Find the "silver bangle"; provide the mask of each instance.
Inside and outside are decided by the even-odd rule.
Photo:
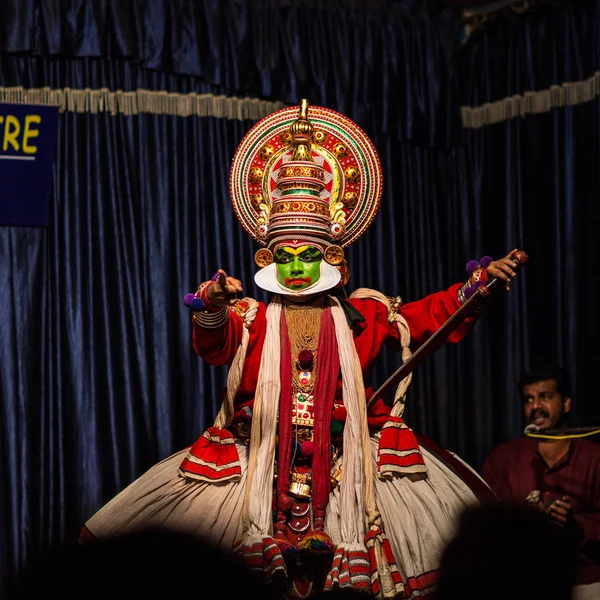
[[[464,291],[468,284],[466,283],[465,283],[458,289],[457,293],[457,297],[460,304],[463,305],[466,303],[467,299],[464,294]]]
[[[217,312],[199,311],[194,311],[193,316],[194,322],[199,326],[205,329],[215,329],[223,326],[227,322],[229,315],[229,311],[227,306],[225,306]]]

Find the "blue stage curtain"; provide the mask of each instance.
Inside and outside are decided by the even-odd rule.
[[[31,553],[77,536],[83,521],[154,463],[195,440],[216,415],[226,370],[207,366],[192,352],[190,316],[181,299],[222,266],[245,283],[246,293],[264,301],[265,295],[253,284],[255,245],[237,222],[229,202],[228,177],[233,152],[252,123],[222,119],[152,115],[75,114],[67,111],[61,115],[48,229],[0,228],[0,259],[10,274],[2,290],[0,352],[2,359],[0,440],[0,584],[10,578]],[[224,2],[187,3],[144,4],[123,2],[88,2],[65,8],[62,2],[5,3],[0,40],[0,86],[127,90],[145,89],[261,97],[296,103],[302,97],[354,117],[378,147],[386,174],[382,209],[371,230],[349,250],[353,288],[367,285],[411,301],[464,278],[463,265],[469,255],[456,225],[457,205],[448,195],[447,181],[459,159],[450,146],[460,132],[457,106],[452,110],[445,83],[454,27],[448,13],[404,2],[384,3],[373,13],[362,3],[323,3],[291,2],[280,10],[276,3]],[[436,392],[442,404],[452,397],[453,354],[442,350],[415,378],[412,394],[417,429],[433,436],[446,426],[436,418]],[[377,373],[380,382],[399,361],[399,356],[385,356]],[[200,6],[207,10],[201,22],[195,21]],[[234,17],[224,19],[216,4]]]
[[[456,42],[456,13],[434,1],[389,0],[380,2],[357,0],[202,0],[146,0],[72,0],[66,4],[61,0],[5,0],[0,9],[0,52],[63,58],[101,58],[125,61],[152,70],[195,77],[230,94],[268,98],[296,105],[304,96],[314,104],[333,107],[363,125],[372,121],[378,130],[388,131],[402,139],[419,140],[428,145],[446,144],[447,136],[460,134],[459,112],[448,110],[448,62]]]
[[[34,551],[76,536],[83,521],[152,464],[195,440],[216,414],[226,371],[209,367],[192,354],[191,324],[181,299],[221,266],[244,281],[247,294],[265,299],[253,283],[255,245],[237,222],[228,200],[228,171],[235,148],[252,122],[142,114],[132,116],[64,113],[61,117],[48,229],[0,228],[0,260],[8,274],[0,295],[0,358],[0,584]],[[460,129],[458,64],[475,46],[465,46],[458,54],[458,28],[452,14],[427,3],[401,2],[283,2],[145,2],[80,0],[72,3],[7,0],[0,9],[0,86],[145,89],[255,96],[296,104],[302,96],[354,118],[374,140],[385,172],[382,207],[370,230],[347,251],[352,270],[351,288],[370,286],[410,302],[465,278],[465,261],[487,254],[498,257],[519,244],[535,253],[536,243],[512,230],[502,235],[518,196],[498,209],[494,199],[505,184],[478,166],[477,140],[487,139],[486,129],[463,137]],[[444,348],[416,370],[405,413],[410,425],[478,466],[497,438],[515,424],[509,388],[518,365],[527,356],[524,303],[531,302],[531,276],[524,274],[508,297],[495,298],[471,337],[459,346]],[[400,363],[397,355],[385,355],[375,374],[379,383]]]
[[[183,118],[160,115],[118,116],[62,113],[52,187],[50,225],[46,228],[0,227],[0,260],[7,275],[1,292],[0,395],[1,483],[0,538],[2,542],[0,579],[4,580],[32,551],[76,535],[84,519],[153,463],[194,440],[217,412],[225,372],[205,366],[192,351],[190,314],[181,300],[223,264],[235,272],[254,255],[250,238],[241,231],[228,200],[228,168],[237,144],[251,123],[216,118]],[[246,277],[248,293],[253,293],[252,280]]]
[[[600,334],[597,303],[600,248],[597,241],[600,218],[598,167],[599,162],[600,106],[597,93],[584,102],[575,91],[600,69],[598,1],[543,2],[534,10],[518,16],[509,10],[474,33],[458,55],[457,70],[460,74],[461,105],[474,107],[518,94],[538,92],[561,86],[571,92],[566,106],[551,108],[546,112],[516,118],[464,131],[468,176],[473,192],[466,212],[476,216],[473,233],[492,250],[520,246],[529,253],[531,260],[511,295],[510,302],[497,307],[498,320],[490,320],[490,337],[496,340],[489,371],[493,390],[493,402],[488,405],[492,446],[523,433],[522,407],[516,383],[522,371],[542,362],[560,362],[568,371],[572,381],[571,423],[582,426],[600,424],[600,408],[595,399],[596,375],[600,370],[600,355],[595,344]]]
[[[598,70],[600,63],[600,47],[598,35],[598,0],[539,0],[526,12],[518,13],[510,9],[502,11],[496,16],[474,31],[466,43],[457,54],[455,65],[461,105],[477,106],[512,96],[545,89],[565,83],[577,82],[588,78]]]
[[[1,463],[3,488],[1,518],[7,551],[2,553],[3,570],[13,570],[33,547],[43,547],[77,533],[84,520],[149,466],[196,439],[216,414],[226,371],[209,367],[192,353],[190,316],[181,299],[222,266],[245,283],[246,293],[264,301],[267,297],[253,284],[255,244],[239,225],[228,199],[229,166],[237,145],[252,123],[233,120],[141,114],[133,116],[65,113],[61,115],[48,229],[0,228],[0,256],[11,275],[1,293],[0,321],[6,334],[0,338],[3,361],[1,431],[5,449]],[[447,195],[446,180],[461,162],[457,155],[393,140],[385,133],[369,132],[380,153],[385,175],[385,198],[370,231],[347,251],[352,270],[351,288],[369,286],[411,301],[463,279],[466,250],[461,240],[458,204]],[[119,71],[125,80],[144,80],[150,77],[127,65],[102,63],[95,59],[50,61],[5,57],[1,61],[4,79],[30,86],[69,84],[91,85],[99,72],[98,88]],[[454,349],[442,351],[415,376],[407,414],[415,413],[415,427],[436,437],[447,425],[436,416],[439,403],[444,414],[453,395]],[[400,356],[387,354],[376,372],[380,383],[399,362]],[[181,89],[198,89],[190,80],[180,80]],[[458,196],[466,190],[457,185],[454,191]]]

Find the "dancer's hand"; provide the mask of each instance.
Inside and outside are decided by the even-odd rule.
[[[238,294],[243,291],[243,286],[239,280],[228,276],[223,269],[219,269],[214,278],[214,283],[209,286],[206,291],[207,298],[212,305],[216,307],[222,307],[228,305],[233,305],[237,300]]]
[[[507,291],[510,291],[512,278],[516,276],[515,269],[517,265],[515,259],[512,258],[517,249],[514,249],[504,258],[491,262],[487,267],[487,278],[488,282],[491,277],[497,278],[505,282]]]

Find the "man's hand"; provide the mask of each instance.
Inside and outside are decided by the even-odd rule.
[[[223,269],[219,269],[217,273],[215,282],[209,286],[206,291],[207,298],[212,305],[216,307],[221,307],[236,304],[238,294],[242,292],[243,288],[241,282],[237,279],[228,276]]]
[[[514,249],[505,257],[490,263],[487,268],[487,276],[488,282],[491,277],[497,278],[505,282],[507,291],[509,291],[511,286],[511,280],[517,273],[513,270],[517,267],[518,263],[512,256],[519,249]]]
[[[553,522],[561,527],[574,526],[575,523],[571,501],[569,496],[562,496],[561,498],[554,501],[548,506],[547,510],[548,514]]]

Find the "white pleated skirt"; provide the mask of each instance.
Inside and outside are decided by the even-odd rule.
[[[85,525],[92,534],[99,539],[132,532],[148,528],[161,528],[198,535],[225,551],[232,551],[233,546],[242,536],[242,509],[246,484],[248,447],[238,442],[237,446],[243,475],[239,481],[222,484],[206,483],[189,480],[179,475],[178,468],[188,452],[187,448],[156,464],[116,496],[88,520]],[[427,477],[423,479],[396,477],[390,480],[375,479],[375,488],[377,507],[381,514],[385,531],[404,580],[438,569],[441,553],[455,533],[460,513],[466,508],[479,502],[473,492],[458,476],[425,448],[420,448],[428,470]],[[325,520],[325,530],[335,543],[340,543],[339,487],[331,492]],[[378,436],[371,439],[372,454],[375,469]]]

